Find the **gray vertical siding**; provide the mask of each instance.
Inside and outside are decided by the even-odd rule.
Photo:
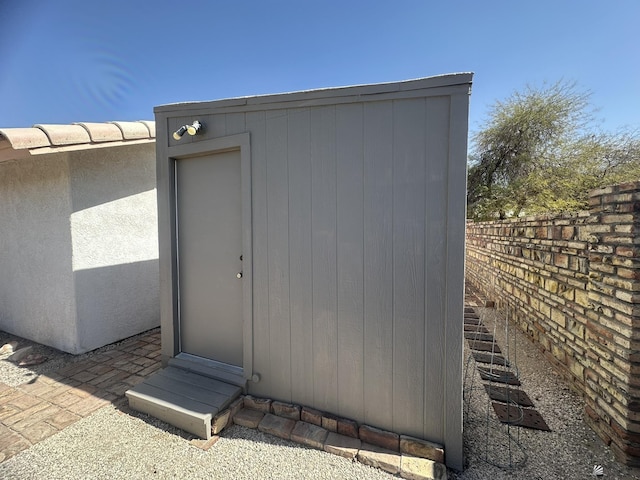
[[[166,116],[169,132],[197,118],[207,124],[206,138],[249,132],[251,141],[253,280],[253,319],[252,332],[253,372],[260,375],[260,382],[248,384],[250,393],[318,408],[371,425],[444,443],[449,466],[462,467],[462,334],[464,218],[468,85],[464,82],[431,94],[371,87],[371,96],[356,95],[348,99],[305,101],[305,93],[279,96],[275,102],[247,106],[240,100],[213,105],[187,105]],[[198,136],[183,141],[198,142]]]
[[[428,128],[425,135],[427,168],[425,180],[425,208],[426,212],[425,237],[425,264],[429,270],[425,280],[425,289],[424,294],[426,311],[424,341],[429,347],[429,368],[424,369],[424,416],[424,430],[440,437],[444,435],[444,423],[440,417],[434,415],[429,405],[443,405],[445,401],[445,386],[433,388],[444,380],[442,378],[447,352],[444,324],[447,320],[445,307],[446,291],[446,282],[442,280],[447,278],[446,265],[446,234],[447,218],[446,211],[447,195],[448,163],[441,160],[448,157],[449,141],[450,97],[437,97],[429,100],[426,116]]]
[[[387,429],[393,429],[393,275],[393,162],[393,106],[391,101],[366,104],[364,122],[364,203],[363,207],[364,281],[364,389],[363,421]]]
[[[337,249],[337,340],[338,410],[346,417],[363,418],[364,390],[364,270],[363,188],[364,128],[363,105],[358,103],[336,106],[336,161],[337,187],[336,191],[337,237],[336,241]]]
[[[424,140],[425,126],[425,100],[402,100],[394,102],[393,109],[394,127],[393,146],[394,171],[393,178],[393,325],[393,400],[394,410],[393,420],[394,430],[403,431],[422,429],[424,414],[423,408],[424,378],[416,365],[425,365],[425,350],[424,333],[425,233],[425,144]]]
[[[301,109],[288,112],[288,134],[289,216],[297,220],[289,224],[289,266],[291,330],[290,352],[291,356],[291,398],[304,405],[313,405],[314,400],[313,379],[314,372],[313,361],[313,332],[312,328],[313,282],[310,273],[312,269],[312,175],[310,151],[310,109]]]
[[[310,155],[311,159],[312,181],[311,191],[312,195],[311,221],[312,227],[312,294],[312,346],[314,403],[318,408],[338,412],[338,399],[337,294],[336,272],[337,268],[337,231],[337,207],[336,186],[337,182],[336,155],[336,124],[335,105],[310,109],[311,146]]]
[[[264,146],[266,150],[267,230],[267,283],[260,286],[268,290],[268,312],[261,312],[261,318],[268,323],[268,337],[258,340],[262,342],[268,342],[270,369],[269,385],[271,390],[281,392],[281,398],[291,398],[291,357],[290,353],[291,339],[290,308],[289,229],[288,157],[287,153],[288,137],[288,122],[286,110],[273,110],[266,113],[266,141]]]
[[[262,375],[261,383],[249,387],[254,393],[306,404],[397,431],[443,440],[442,408],[445,399],[446,227],[450,102],[447,96],[268,111],[251,127],[254,188],[254,370]]]

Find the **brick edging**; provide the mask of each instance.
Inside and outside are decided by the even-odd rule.
[[[406,478],[427,479],[447,479],[443,446],[432,442],[383,430],[367,425],[359,425],[354,421],[308,407],[247,395],[238,398],[226,410],[215,417],[212,423],[212,434],[218,434],[227,426],[234,424],[254,429],[333,454],[356,460],[364,464],[381,469],[393,474],[400,474]]]

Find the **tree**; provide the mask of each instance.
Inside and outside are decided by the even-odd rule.
[[[592,133],[593,117],[590,111],[589,94],[578,90],[574,83],[559,82],[539,90],[528,86],[523,93],[516,92],[503,102],[498,101],[491,107],[485,127],[472,136],[472,148],[469,161],[467,202],[469,217],[479,220],[545,212],[553,212],[586,208],[588,191],[599,186],[640,178],[640,138],[637,133],[625,131],[617,133]]]

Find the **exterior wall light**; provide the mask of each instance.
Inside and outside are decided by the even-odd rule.
[[[183,135],[187,132],[188,126],[184,125],[177,130],[173,133],[173,138],[176,140],[180,140]]]
[[[203,130],[203,124],[197,120],[190,125],[183,125],[177,130],[173,133],[173,138],[176,140],[180,140],[185,133],[187,133],[192,136],[201,133]]]
[[[195,121],[194,121],[192,125],[187,126],[187,131],[189,135],[193,136],[199,133],[202,128],[202,124],[197,120]]]

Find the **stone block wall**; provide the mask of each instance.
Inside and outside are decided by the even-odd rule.
[[[467,224],[466,279],[473,287],[506,312],[511,320],[527,333],[546,355],[586,398],[586,420],[605,442],[610,444],[617,457],[627,465],[640,466],[640,181],[593,190],[590,194],[590,210],[571,214],[549,215]]]

